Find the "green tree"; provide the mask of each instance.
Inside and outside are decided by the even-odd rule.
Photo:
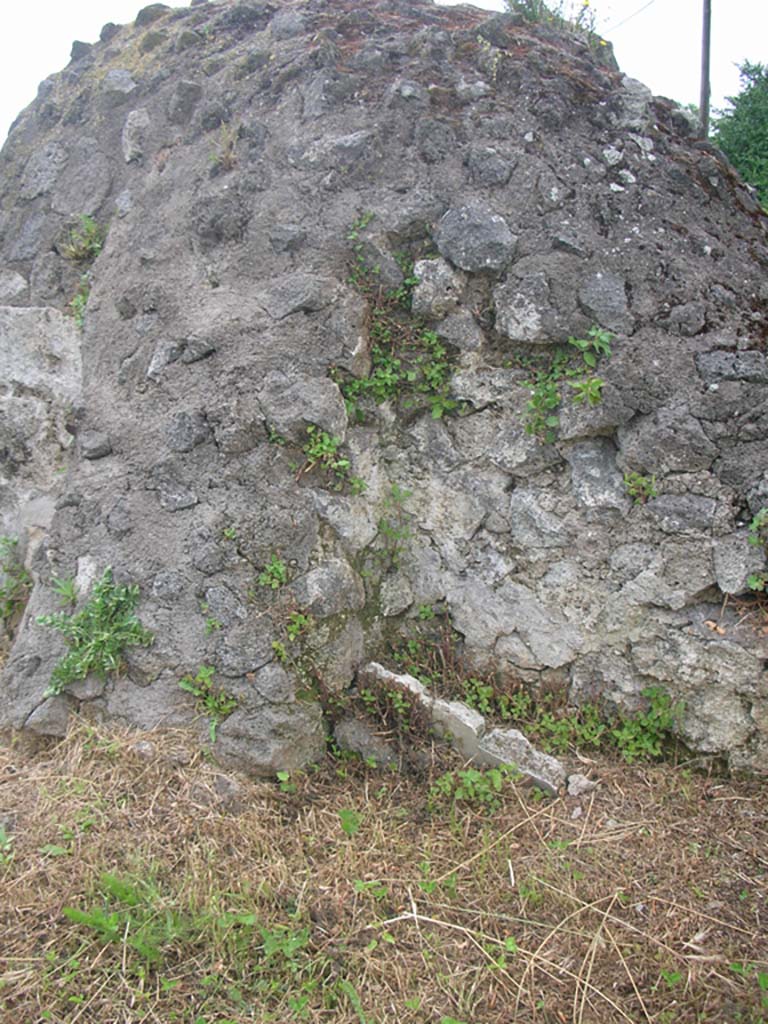
[[[746,61],[739,66],[742,88],[737,97],[727,97],[732,109],[724,111],[714,122],[713,141],[722,149],[745,180],[756,188],[761,204],[768,209],[768,66]]]

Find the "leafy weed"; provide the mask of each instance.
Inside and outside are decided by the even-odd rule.
[[[149,646],[154,640],[152,633],[141,625],[134,612],[139,599],[139,588],[135,585],[121,585],[114,582],[112,568],[108,567],[99,581],[95,584],[90,598],[80,612],[69,614],[62,612],[38,617],[37,623],[53,628],[62,634],[69,648],[68,652],[53,670],[46,696],[58,695],[68,685],[84,678],[92,672],[102,678],[121,669],[123,651],[130,646]]]
[[[236,709],[238,703],[236,698],[224,690],[214,686],[213,679],[215,669],[211,666],[201,666],[195,677],[188,675],[179,680],[179,685],[181,689],[195,697],[197,706],[201,713],[206,715],[210,718],[209,733],[211,743],[215,743],[217,728],[224,719]]]

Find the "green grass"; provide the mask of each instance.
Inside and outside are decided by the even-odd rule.
[[[652,1024],[758,1024],[764,1016],[768,984],[768,944],[757,922],[768,894],[760,858],[767,797],[758,780],[728,780],[664,765],[627,766],[612,754],[590,753],[589,772],[601,785],[582,802],[569,797],[543,800],[504,770],[482,771],[428,745],[400,771],[371,769],[358,759],[325,762],[260,782],[226,770],[201,754],[198,738],[177,730],[136,735],[75,722],[63,743],[34,750],[0,745],[5,830],[0,867],[0,1019],[14,1021],[162,1024],[356,1024],[507,1023],[511,1020],[643,1021]]]
[[[18,539],[13,537],[0,536],[0,623],[7,626],[15,619],[26,603],[32,584],[32,579],[18,556]]]

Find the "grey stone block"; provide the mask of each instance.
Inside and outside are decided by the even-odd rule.
[[[557,795],[565,782],[565,771],[563,765],[555,758],[536,750],[520,731],[512,729],[495,729],[484,737],[479,743],[476,759],[478,763],[489,765],[513,765],[534,784],[552,795]]]

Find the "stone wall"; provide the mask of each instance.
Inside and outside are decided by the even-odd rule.
[[[291,609],[313,616],[304,651],[329,690],[347,689],[360,665],[428,605],[448,616],[471,663],[627,709],[640,705],[642,689],[658,684],[686,702],[682,733],[691,745],[747,767],[763,763],[767,743],[766,642],[744,604],[748,574],[764,567],[763,553],[747,544],[748,519],[768,503],[767,218],[720,152],[697,138],[685,113],[618,72],[607,48],[505,15],[401,1],[272,3],[258,1],[146,7],[131,26],[105,26],[99,44],[74,46],[72,63],[41,85],[38,98],[18,119],[0,158],[0,356],[10,375],[2,393],[3,523],[28,538],[36,585],[3,675],[0,725],[60,734],[71,711],[143,726],[192,723],[197,712],[177,680],[207,664],[240,704],[217,730],[218,755],[255,772],[293,767],[317,756],[324,743],[323,715],[295,671],[276,654]],[[35,618],[56,608],[52,578],[77,577],[83,593],[106,566],[141,589],[139,616],[156,636],[152,647],[129,649],[121,678],[85,681],[56,697],[42,696],[64,645]],[[360,417],[349,415],[350,382],[366,380],[387,342],[377,330],[377,295],[412,289],[411,322],[445,352],[444,387],[360,400]],[[611,354],[583,377],[562,377],[558,423],[531,433],[531,383],[565,347],[584,370],[570,337],[586,340],[594,327],[610,335]],[[83,272],[66,255],[66,239],[84,214],[108,228],[105,245],[89,270],[90,290],[82,332],[65,315]],[[327,435],[348,467],[326,469],[307,454],[310,427]],[[273,555],[286,563],[288,583],[277,592],[257,582]],[[627,472],[655,481],[656,496],[640,503],[626,491]],[[570,385],[600,374],[595,405]]]

